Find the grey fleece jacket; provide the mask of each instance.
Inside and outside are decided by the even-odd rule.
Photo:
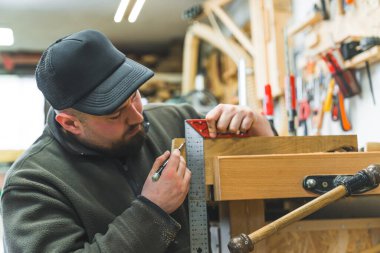
[[[47,124],[42,135],[13,165],[7,174],[1,199],[4,228],[4,243],[5,251],[18,253],[25,252],[89,252],[166,253],[190,252],[187,214],[184,205],[170,215],[144,197],[139,196],[148,173],[157,157],[170,148],[172,138],[184,137],[184,119],[200,117],[190,106],[183,105],[179,106],[161,105],[145,108],[145,114],[150,123],[148,138],[141,151],[137,157],[123,161],[102,155],[86,148],[64,133],[54,119],[54,112],[50,110]]]

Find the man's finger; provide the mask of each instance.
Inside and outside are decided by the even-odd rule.
[[[150,176],[154,174],[158,169],[166,160],[167,159],[170,157],[170,153],[169,151],[165,151],[161,156],[157,157],[155,161],[149,174]]]
[[[183,178],[186,170],[186,163],[183,157],[181,155],[180,160],[180,162],[177,170],[177,174],[182,178]]]
[[[207,112],[206,119],[205,117],[208,127],[209,133],[211,138],[215,138],[217,133],[217,123],[223,111],[222,110],[223,106],[221,105],[219,105],[214,108],[208,113]]]
[[[239,112],[233,116],[229,125],[228,130],[229,132],[234,133],[239,133],[242,129],[242,122],[244,118],[244,116],[243,112]]]

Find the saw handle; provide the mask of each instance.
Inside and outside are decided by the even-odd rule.
[[[231,253],[249,253],[254,249],[254,245],[260,241],[272,235],[283,228],[299,220],[332,203],[337,200],[350,195],[352,191],[362,189],[370,190],[378,186],[380,179],[380,165],[371,165],[361,171],[340,185],[300,207],[278,219],[267,225],[248,235],[244,234],[240,234],[240,235],[231,239],[228,245],[228,247]]]

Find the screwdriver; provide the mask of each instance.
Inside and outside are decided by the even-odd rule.
[[[164,163],[160,166],[158,170],[153,174],[152,179],[154,182],[158,181],[162,173],[162,172],[166,166],[169,160],[169,159],[170,158],[166,159]],[[181,149],[184,145],[186,143],[182,143],[178,148],[179,151],[181,151]]]

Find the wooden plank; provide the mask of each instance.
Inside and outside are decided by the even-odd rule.
[[[251,20],[251,35],[255,49],[254,70],[255,74],[256,86],[257,90],[256,91],[258,98],[261,99],[264,97],[264,86],[270,82],[269,78],[269,71],[267,46],[269,42],[269,36],[270,36],[266,21],[266,12],[264,0],[249,0],[249,8]],[[276,86],[272,86],[272,92],[274,95],[279,88]]]
[[[323,252],[339,253],[343,252],[350,253],[359,252],[363,253],[378,252],[380,251],[366,251],[373,247],[378,242],[370,237],[379,237],[380,218],[360,218],[358,219],[344,219],[322,220],[316,220],[300,221],[290,225],[266,240],[268,252],[316,253]]]
[[[315,231],[337,230],[354,229],[371,229],[380,228],[380,218],[354,218],[350,219],[334,219],[312,220],[304,220],[296,222],[282,229],[281,232],[292,232]]]
[[[323,20],[323,17],[321,13],[319,12],[314,12],[314,13],[308,16],[308,18],[300,23],[296,24],[288,29],[287,34],[288,32],[288,36],[292,36],[299,32],[303,30],[307,27],[314,25]]]
[[[3,172],[1,172],[0,175],[0,193],[1,191],[1,190],[3,187],[5,179],[5,175],[7,175]]]
[[[214,182],[214,177],[213,164],[215,156],[242,155],[249,155],[256,154],[260,155],[265,154],[288,154],[301,153],[324,152],[337,149],[343,146],[352,146],[357,150],[357,135],[332,135],[330,136],[288,136],[266,137],[233,138],[205,139],[204,143],[205,161],[205,168],[206,184],[211,186]],[[186,139],[183,138],[172,139],[177,147]],[[184,148],[182,154],[186,154],[185,149]]]
[[[25,150],[0,150],[0,163],[11,163],[15,161],[24,151]]]
[[[366,151],[369,152],[376,151],[380,151],[380,143],[378,142],[370,142],[366,143]]]
[[[267,244],[267,252],[296,253],[357,253],[369,248],[372,247],[373,243],[370,239],[371,236],[376,236],[380,235],[375,233],[371,230],[361,229],[355,229],[351,230],[334,230],[302,232],[284,233],[279,233],[268,239]]]
[[[376,46],[372,48],[353,57],[352,59],[345,61],[345,68],[362,68],[365,66],[365,62],[367,61],[371,64],[380,61],[380,46]]]
[[[249,52],[252,57],[255,57],[255,52],[254,47],[251,41],[250,40],[240,29],[234,22],[225,12],[224,10],[217,5],[212,2],[205,2],[204,5],[205,7],[210,9],[220,20],[229,30],[234,36],[239,43],[243,46],[245,50]]]
[[[294,136],[258,137],[221,139],[205,139],[204,145],[205,155],[205,162],[206,184],[211,186],[214,182],[213,169],[213,161],[215,156],[239,155],[266,154],[287,154],[302,153],[323,152],[336,149],[342,146],[352,146],[357,148],[357,137],[354,135],[347,135],[345,136]]]
[[[264,200],[244,200],[240,201],[232,201],[228,202],[229,206],[230,228],[230,234],[232,238],[242,233],[248,234],[264,226],[265,224],[265,209]],[[255,252],[265,252],[265,240],[255,245]]]
[[[190,28],[185,37],[184,47],[183,54],[183,66],[182,83],[182,87],[181,91],[183,95],[184,95],[193,90],[195,86],[195,78],[198,68],[198,54],[200,42],[199,38],[195,36]]]
[[[353,174],[373,163],[380,163],[380,152],[342,152],[340,153],[324,153],[302,154],[268,155],[230,156],[220,156],[215,158],[215,169],[214,196],[216,200],[262,199],[281,198],[312,197],[317,196],[303,189],[302,184],[304,177],[308,175],[336,175]],[[365,194],[380,194],[380,189],[377,188]]]
[[[366,250],[359,252],[362,253],[379,253],[380,251],[380,244],[378,244]]]

